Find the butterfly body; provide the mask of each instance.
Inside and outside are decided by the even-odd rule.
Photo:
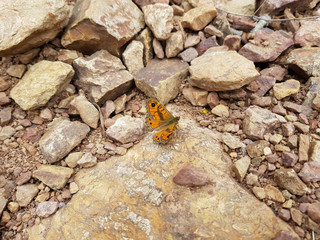
[[[160,143],[167,143],[171,138],[174,132],[174,131],[179,119],[178,117],[174,117],[169,111],[156,100],[151,98],[148,102],[148,110],[147,125],[153,129],[156,129],[157,131],[154,136],[154,141]]]

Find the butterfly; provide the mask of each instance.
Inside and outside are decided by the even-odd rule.
[[[157,131],[154,136],[154,141],[158,143],[167,143],[171,138],[174,132],[174,131],[179,119],[179,117],[175,117],[163,106],[156,100],[151,98],[148,102],[147,108],[148,110],[147,125],[153,129],[157,129]]]

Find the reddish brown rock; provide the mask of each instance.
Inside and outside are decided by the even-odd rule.
[[[134,0],[134,1],[138,6],[142,8],[143,7],[150,4],[154,4],[158,3],[169,4],[169,0]]]
[[[295,236],[291,233],[288,231],[282,230],[278,232],[277,232],[275,236],[272,240],[298,240],[300,239],[296,236]]]
[[[314,221],[319,224],[320,224],[320,202],[318,201],[317,201],[313,203],[308,206],[307,212],[309,217]]]
[[[282,81],[283,79],[288,73],[287,69],[284,68],[279,65],[275,65],[275,66],[261,70],[261,72],[260,72],[262,76],[266,76],[275,78],[278,81]]]
[[[0,92],[0,106],[5,105],[11,102],[11,99],[7,96],[5,92]]]
[[[223,33],[217,28],[211,24],[210,24],[204,28],[204,32],[212,36],[221,37],[219,38],[223,37]]]
[[[282,155],[282,161],[284,166],[287,167],[292,167],[296,164],[298,160],[298,156],[295,153],[291,152],[283,152]]]
[[[209,106],[211,109],[218,105],[219,103],[219,97],[217,93],[215,92],[211,92],[208,94],[207,101],[207,102]]]
[[[210,181],[207,174],[202,170],[196,168],[192,166],[186,166],[182,168],[173,179],[174,183],[178,184],[179,185],[191,187],[197,187],[206,185],[211,182]]]
[[[271,0],[268,0],[264,1],[262,6],[259,12],[259,15],[262,16],[262,15],[267,14],[274,15],[282,11],[286,8],[290,8],[292,11],[297,10],[304,10],[308,8],[310,3],[313,1],[311,0],[289,0],[283,1]]]
[[[239,50],[239,54],[243,55],[245,57],[254,62],[269,62],[273,61],[284,51],[294,44],[291,34],[282,30],[274,31],[268,28],[264,28],[256,33],[253,42],[250,42],[245,45]]]
[[[152,44],[153,44],[153,48],[156,56],[160,59],[163,59],[164,57],[164,51],[162,46],[160,42],[160,41],[155,38],[154,37]]]
[[[320,181],[320,162],[307,162],[305,163],[304,163],[303,167],[299,173],[299,176],[306,182],[315,182]]]
[[[247,92],[241,88],[239,89],[228,91],[219,92],[219,97],[224,99],[237,100],[245,100],[247,96]]]
[[[228,20],[230,24],[231,27],[235,29],[240,30],[247,32],[251,31],[255,26],[257,24],[251,20],[250,20],[246,17],[241,17],[232,15],[228,15]]]
[[[11,85],[11,84],[6,81],[6,80],[1,77],[0,78],[0,92],[3,91],[7,90]]]
[[[191,47],[189,48],[188,48],[180,53],[178,56],[180,58],[184,61],[186,62],[190,62],[194,59],[199,56],[198,52],[195,48]]]
[[[212,47],[219,46],[216,40],[216,36],[211,36],[213,37],[208,38],[205,40],[199,43],[196,48],[197,51],[199,56],[200,56],[207,50]]]

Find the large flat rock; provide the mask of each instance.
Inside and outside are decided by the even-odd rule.
[[[55,38],[56,36],[68,22],[69,18],[69,8],[64,0],[0,0],[0,56],[9,56],[25,52],[33,48],[39,47]]]
[[[191,66],[189,68],[190,76],[189,83],[193,86],[203,89],[207,91],[222,91],[238,89],[256,79],[259,75],[255,68],[254,63],[239,54],[235,51],[229,51],[223,47],[212,47],[205,52],[202,56],[198,57],[191,62]]]
[[[209,130],[196,127],[196,123],[188,119],[184,113],[178,124],[178,128],[176,134],[168,145],[158,145],[153,142],[151,133],[143,140],[128,151],[126,155],[120,157],[114,156],[103,162],[98,163],[96,167],[81,170],[75,177],[75,182],[79,186],[79,190],[67,205],[52,216],[42,220],[40,224],[28,229],[29,240],[56,239],[63,239],[70,240],[83,238],[90,239],[173,239],[177,240],[188,239],[226,239],[233,240],[250,239],[271,240],[279,230],[286,230],[297,236],[290,226],[274,215],[271,209],[240,186],[230,175],[231,161],[224,153],[219,142],[219,135]],[[207,174],[211,183],[193,190],[188,187],[174,184],[173,177],[186,165],[190,165]]]

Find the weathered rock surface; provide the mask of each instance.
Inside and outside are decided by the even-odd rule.
[[[97,158],[90,153],[85,153],[77,162],[77,164],[81,167],[82,167],[86,168],[95,166],[97,163]]]
[[[164,40],[168,39],[173,28],[173,11],[172,7],[166,4],[158,3],[154,4],[145,6],[142,8],[144,15],[145,21],[148,26],[158,40]]]
[[[72,149],[78,145],[91,129],[85,124],[75,121],[72,122],[66,119],[62,120],[58,120],[52,124],[50,128],[41,138],[39,142],[39,146],[41,151],[45,158],[49,163],[53,163],[60,160],[68,154]]]
[[[43,60],[32,66],[19,82],[12,88],[10,95],[21,108],[25,110],[30,110],[38,108],[45,105],[54,95],[60,92],[65,89],[70,82],[74,74],[73,68],[68,64],[58,61],[54,62]]]
[[[18,186],[17,187],[16,196],[16,200],[21,207],[24,207],[28,205],[37,194],[39,190],[36,184],[24,184],[26,185]]]
[[[96,103],[101,104],[108,100],[113,100],[129,90],[134,84],[133,80],[133,76],[127,71],[125,67],[122,63],[120,59],[112,55],[106,50],[102,50],[95,53],[88,57],[79,58],[75,60],[73,64],[77,77],[75,81],[75,84],[85,91]]]
[[[104,49],[115,55],[120,55],[120,47],[122,46],[136,35],[145,26],[143,15],[140,9],[130,0],[117,1],[109,0],[97,0],[93,1],[81,0],[76,2],[71,19],[66,32],[62,37],[61,42],[63,46],[69,49],[78,50],[87,54],[91,54],[96,51]]]
[[[237,136],[235,136],[229,133],[224,133],[222,136],[222,140],[224,144],[225,144],[231,149],[244,148],[246,145],[242,142],[241,141],[239,137]]]
[[[277,127],[282,123],[288,122],[283,117],[268,110],[255,106],[250,106],[245,112],[246,116],[243,122],[243,130],[246,135],[251,138],[256,140],[257,139],[264,139],[264,134],[268,131],[272,131],[270,130]]]
[[[274,94],[277,99],[280,100],[288,96],[290,96],[298,93],[300,89],[300,82],[294,79],[290,79],[282,83],[276,83],[273,87]]]
[[[310,190],[300,179],[296,173],[293,169],[279,169],[275,171],[274,179],[278,186],[287,190],[291,193],[294,194],[301,196],[308,192],[310,192]]]
[[[190,75],[189,83],[194,86],[203,89],[207,91],[221,91],[237,89],[251,82],[256,79],[259,75],[255,68],[254,64],[234,51],[229,51],[222,47],[213,47],[208,50],[201,56],[196,58],[192,61],[189,69]]]
[[[320,47],[312,47],[308,48],[298,48],[291,51],[288,55],[286,62],[289,66],[289,68],[290,68],[299,74],[303,77],[320,77]]]
[[[42,217],[47,217],[51,215],[57,211],[59,202],[49,201],[45,201],[40,203],[39,203],[36,209],[36,212],[37,216]]]
[[[154,59],[149,62],[147,66],[138,72],[134,77],[135,83],[137,88],[143,92],[148,96],[158,99],[162,104],[167,104],[170,100],[175,98],[179,92],[179,88],[183,79],[187,77],[189,65],[186,63],[174,58],[175,59],[170,59],[160,60]]]
[[[320,162],[320,141],[313,141],[310,143],[309,156],[309,161],[313,161]]]
[[[286,8],[290,8],[293,12],[295,9],[299,9],[301,10],[306,9],[309,7],[308,6],[312,0],[302,0],[304,1],[298,0],[290,0],[284,1],[270,0],[266,0],[260,10],[259,13],[261,16],[265,14],[269,14],[274,15],[278,13]]]
[[[166,50],[165,48],[166,56],[167,58],[171,58],[175,57],[183,50],[184,42],[184,33],[183,35],[182,31],[176,31],[178,32],[171,33],[170,37],[166,40]]]
[[[79,112],[80,116],[84,123],[85,123],[91,127],[93,128],[97,128],[100,115],[99,116],[99,112],[92,103],[88,101],[84,94],[80,94],[80,95],[76,97],[72,100],[70,104],[75,107],[75,109]]]
[[[255,34],[254,43],[250,42],[246,44],[239,50],[239,54],[254,62],[270,62],[274,60],[283,52],[287,49],[294,44],[292,34],[289,33],[282,30],[274,31],[268,28],[263,28],[265,29],[260,30]]]
[[[207,104],[207,102],[208,92],[201,89],[191,87],[189,88],[184,88],[182,92],[184,96],[192,105],[197,106],[206,106]]]
[[[250,157],[246,156],[241,158],[234,163],[232,168],[236,176],[239,181],[242,181],[246,175],[248,169],[251,161]]]
[[[106,134],[111,138],[124,144],[125,143],[133,142],[137,140],[140,140],[144,133],[144,130],[145,124],[143,120],[139,118],[135,118],[128,116],[123,116],[125,117],[118,118],[114,124],[107,129]]]
[[[217,16],[217,11],[214,5],[215,4],[205,4],[198,7],[196,7],[190,10],[183,15],[182,21],[181,23],[184,28],[188,28],[194,30],[194,31],[198,31],[202,29],[208,24],[211,22],[213,18]]]
[[[299,176],[306,182],[315,182],[320,181],[320,162],[307,162],[305,163],[304,163],[303,167],[299,173]]]
[[[152,134],[148,135],[143,141],[131,148],[125,156],[117,157],[112,157],[92,168],[80,171],[74,179],[80,189],[63,210],[59,210],[56,214],[42,221],[28,230],[29,239],[48,239],[52,238],[77,239],[82,237],[85,231],[88,238],[105,238],[106,235],[113,239],[120,237],[146,239],[178,239],[189,239],[194,237],[203,238],[214,237],[218,239],[228,239],[232,240],[251,239],[270,240],[279,230],[286,230],[296,236],[291,227],[275,216],[270,209],[242,188],[228,173],[232,163],[223,153],[217,135],[210,130],[202,129],[195,127],[195,123],[186,119],[180,119],[179,124],[181,126],[172,142],[175,145],[157,145],[152,142]],[[205,170],[212,183],[192,191],[187,187],[174,184],[172,179],[182,167],[187,165],[191,165],[201,170]],[[87,224],[87,219],[91,219],[93,223]]]
[[[133,40],[126,48],[122,55],[122,58],[129,72],[134,75],[135,74],[144,67],[143,58],[143,54],[144,46],[142,42]]]
[[[267,198],[276,202],[280,202],[281,203],[285,202],[285,198],[284,197],[278,188],[275,187],[269,184],[264,187],[265,193]]]
[[[39,47],[55,38],[56,36],[68,22],[69,18],[69,8],[64,0],[44,0],[40,1],[34,0],[18,0],[14,1],[8,0],[3,0],[0,4],[0,30],[1,34],[0,43],[0,56],[6,56],[15,55],[19,53],[23,53],[33,48]]]
[[[73,169],[66,167],[57,166],[53,165],[41,165],[37,170],[33,171],[33,172],[32,176],[51,188],[56,190],[61,189],[63,188],[73,173]]]

